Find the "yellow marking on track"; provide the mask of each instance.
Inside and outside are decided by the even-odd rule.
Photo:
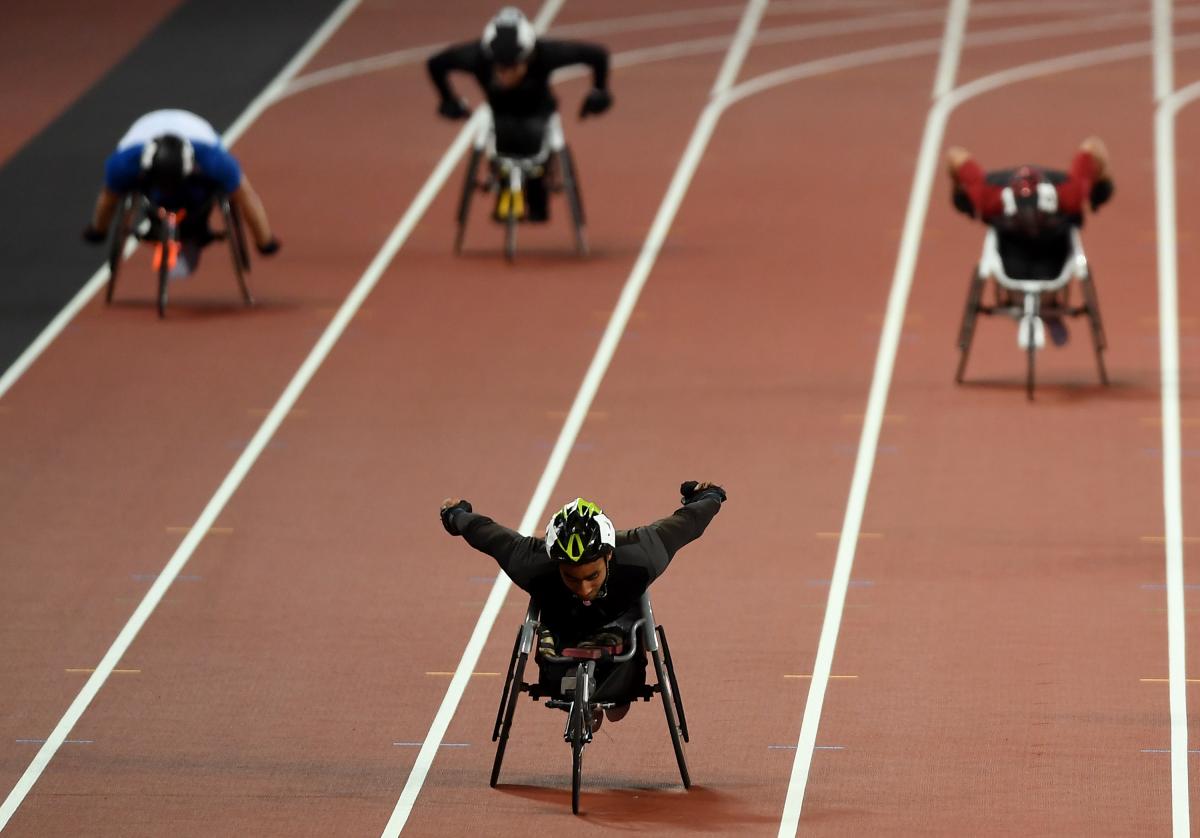
[[[586,415],[586,419],[601,421],[607,420],[610,414],[606,411],[589,411]],[[559,420],[564,420],[568,415],[568,411],[557,410],[545,411],[545,415],[549,418]]]
[[[424,673],[428,676],[452,676],[456,673],[452,671],[431,671]],[[473,672],[471,677],[497,677],[501,673],[495,672]]]
[[[97,670],[94,668],[67,668],[64,672],[71,673],[93,673]],[[139,674],[143,671],[139,669],[113,669],[112,674]]]
[[[786,679],[810,679],[814,676],[810,674],[786,674],[782,677]],[[828,676],[830,680],[849,680],[856,679],[860,676],[854,675],[832,675]]]
[[[817,532],[815,537],[822,539],[837,539],[841,537],[841,532]],[[881,539],[885,536],[881,533],[869,532],[859,532],[859,539]]]
[[[1153,543],[1158,544],[1165,543],[1165,536],[1140,536],[1138,539],[1144,543]],[[1185,543],[1200,543],[1200,536],[1184,536],[1182,540]]]
[[[1166,678],[1140,678],[1139,681],[1145,683],[1169,683],[1170,679]],[[1187,678],[1185,683],[1200,683],[1200,678]]]
[[[268,408],[259,408],[247,408],[247,414],[255,418],[264,417],[270,412]],[[287,416],[300,418],[308,415],[309,410],[304,408],[295,408],[287,412]]]
[[[865,414],[857,413],[851,413],[847,414],[842,414],[841,419],[844,423],[861,423],[865,418]],[[898,423],[906,421],[906,416],[898,414],[885,414],[883,418],[883,422],[894,422]]]
[[[229,535],[233,533],[233,527],[213,527],[208,530],[208,534],[213,535]],[[189,526],[166,526],[166,532],[173,534],[187,534],[192,528]]]

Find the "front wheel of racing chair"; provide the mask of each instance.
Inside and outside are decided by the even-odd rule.
[[[164,319],[168,300],[168,286],[171,270],[175,265],[180,246],[179,231],[179,217],[178,213],[160,208],[157,210],[161,229],[161,239],[156,247],[154,265],[158,278],[157,309],[159,318]]]
[[[496,787],[511,729],[517,703],[522,692],[528,691],[529,687],[524,681],[524,671],[534,647],[535,629],[538,617],[538,611],[531,601],[524,621],[519,629],[507,672],[491,741],[498,742],[490,778],[490,787]]]
[[[126,241],[133,230],[135,211],[135,194],[127,193],[121,199],[111,228],[108,256],[109,279],[107,284],[105,298],[106,304],[111,304],[113,297],[120,267],[123,260]]]
[[[1103,353],[1107,346],[1106,338],[1099,309],[1098,297],[1094,282],[1094,274],[1089,268],[1080,283],[1085,304],[1079,312],[1086,314],[1089,321],[1094,353],[1100,380],[1103,386],[1108,386],[1109,382],[1103,357]]]
[[[665,632],[655,622],[649,596],[644,594],[642,600],[642,607],[646,620],[643,628],[646,647],[652,657],[657,683],[652,689],[660,695],[665,717],[682,783],[685,789],[691,788],[690,772],[687,765],[684,743],[689,741],[682,706],[682,701],[676,690],[677,682],[674,670],[665,641]],[[658,643],[660,635],[664,642]]]
[[[472,147],[465,174],[457,214],[457,227],[454,245],[454,254],[461,254],[464,240],[466,227],[473,196],[476,191],[482,188],[477,179],[480,163],[484,156],[484,150],[481,145],[477,144]]]
[[[965,308],[960,328],[958,344],[960,351],[960,358],[954,381],[960,385],[963,381],[978,316],[982,309],[981,302],[986,281],[977,268],[972,271]]]

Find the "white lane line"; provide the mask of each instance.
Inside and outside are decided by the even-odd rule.
[[[1200,96],[1200,81],[1173,92],[1173,57],[1170,0],[1155,0],[1155,92],[1159,102],[1155,115],[1155,144],[1162,433],[1165,571],[1167,608],[1172,818],[1174,837],[1179,838],[1190,835],[1190,798],[1189,791],[1184,552],[1181,456],[1180,362],[1178,324],[1178,263],[1175,127],[1177,113]]]
[[[714,101],[705,107],[673,176],[644,243],[578,391],[519,527],[520,532],[528,534],[536,529],[633,311],[706,148],[720,112],[720,106]],[[382,833],[383,838],[395,838],[403,830],[451,721],[455,713],[512,583],[504,573],[498,575],[476,624],[392,814]],[[717,78],[730,79],[735,77],[745,53],[738,41],[749,41],[761,18],[768,0],[748,0],[735,43],[727,54]]]
[[[332,36],[362,0],[343,0],[293,57],[247,107],[224,134],[223,142],[230,147],[257,118],[293,77]],[[50,344],[108,281],[109,270],[106,262],[91,277],[7,370],[0,377],[0,399],[4,396],[13,385],[40,356]],[[123,254],[126,259],[136,247],[136,243],[130,239]]]
[[[398,251],[403,245],[446,181],[488,116],[487,107],[480,107],[467,121],[390,235],[342,304],[300,367],[195,522],[50,735],[0,807],[0,832],[4,828],[131,645],[171,585],[176,580],[196,549],[288,414]],[[542,11],[556,12],[566,0],[547,0]]]
[[[943,43],[933,89],[933,99],[937,100],[945,96],[954,88],[967,22],[970,0],[950,0],[943,36]]]

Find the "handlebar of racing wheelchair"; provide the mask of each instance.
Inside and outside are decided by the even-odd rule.
[[[615,654],[603,647],[582,647],[581,651],[598,654],[588,656],[552,655],[539,654],[538,658],[549,663],[562,664],[578,664],[588,660],[610,661],[616,663],[623,663],[632,659],[638,652],[637,636],[645,623],[645,617],[638,619],[630,629],[630,645],[628,650],[619,654]]]

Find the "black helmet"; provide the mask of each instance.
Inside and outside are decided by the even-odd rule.
[[[580,497],[564,506],[553,516],[546,528],[546,550],[550,558],[561,562],[582,563],[591,562],[615,547],[615,529],[611,521],[597,505]]]
[[[186,139],[177,135],[165,134],[156,138],[145,145],[141,159],[141,169],[144,182],[148,185],[164,191],[172,191],[178,189],[194,169],[194,150],[191,143]]]
[[[1012,172],[1007,186],[1001,193],[1005,215],[1010,221],[1010,225],[1032,236],[1053,225],[1058,208],[1056,189],[1042,170],[1036,166],[1024,165]]]
[[[501,66],[511,66],[527,60],[532,53],[536,42],[536,34],[532,25],[518,8],[509,6],[502,8],[486,26],[481,39],[481,45],[485,55]]]

